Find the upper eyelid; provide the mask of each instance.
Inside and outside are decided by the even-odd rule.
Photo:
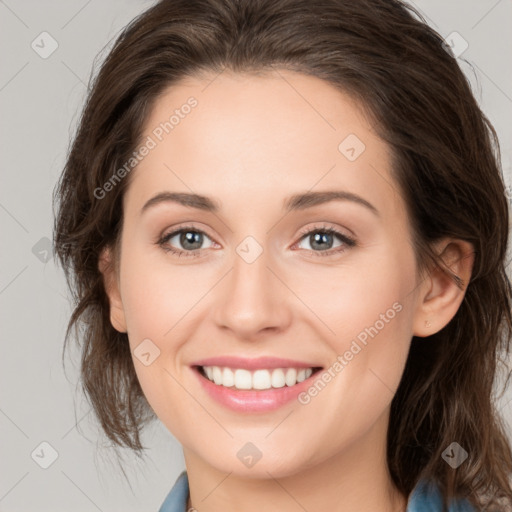
[[[322,225],[306,228],[300,231],[299,235],[303,236],[314,232],[321,231],[334,231],[340,235],[345,236],[348,238],[356,238],[355,234],[347,228],[340,228],[328,223],[329,222],[324,222]],[[343,229],[348,230],[351,234],[342,233]]]
[[[179,227],[168,232],[164,231],[160,237],[159,238],[159,239],[168,238],[172,238],[178,234],[184,231],[192,231],[200,233],[206,235],[210,240],[214,241],[214,238],[208,234],[205,230],[191,226],[182,226],[184,227]]]

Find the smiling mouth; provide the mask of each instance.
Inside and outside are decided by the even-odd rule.
[[[291,387],[309,378],[321,370],[321,367],[299,368],[290,367],[286,368],[258,369],[253,371],[245,369],[214,366],[195,366],[194,369],[199,372],[201,376],[218,386],[235,390],[261,390],[276,389],[286,387]]]

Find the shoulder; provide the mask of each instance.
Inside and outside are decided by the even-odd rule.
[[[442,512],[442,498],[440,490],[435,483],[421,480],[416,486],[410,495],[407,506],[407,512]],[[189,492],[189,485],[186,470],[184,470],[178,477],[175,483],[165,499],[158,512],[187,512],[186,509]],[[465,499],[450,503],[449,512],[477,512]]]
[[[438,487],[435,483],[424,480],[420,480],[410,495],[406,512],[442,512],[442,496]],[[473,506],[466,500],[458,500],[450,502],[449,512],[477,512]]]
[[[186,509],[189,492],[189,487],[187,474],[185,469],[178,477],[175,483],[165,499],[158,512],[186,512]]]

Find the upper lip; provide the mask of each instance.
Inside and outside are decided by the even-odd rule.
[[[203,359],[192,363],[191,366],[213,366],[252,370],[261,369],[290,368],[316,368],[321,367],[321,365],[289,359],[272,357],[267,356],[255,358],[243,358],[235,356],[220,356]]]

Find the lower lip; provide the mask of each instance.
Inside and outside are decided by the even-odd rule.
[[[217,385],[202,375],[198,368],[192,368],[206,392],[215,400],[219,403],[237,412],[265,412],[275,410],[296,399],[299,394],[304,391],[311,385],[312,379],[316,378],[319,371],[315,372],[308,378],[303,381],[292,386],[285,386],[281,388],[272,388],[264,390],[240,390]]]

